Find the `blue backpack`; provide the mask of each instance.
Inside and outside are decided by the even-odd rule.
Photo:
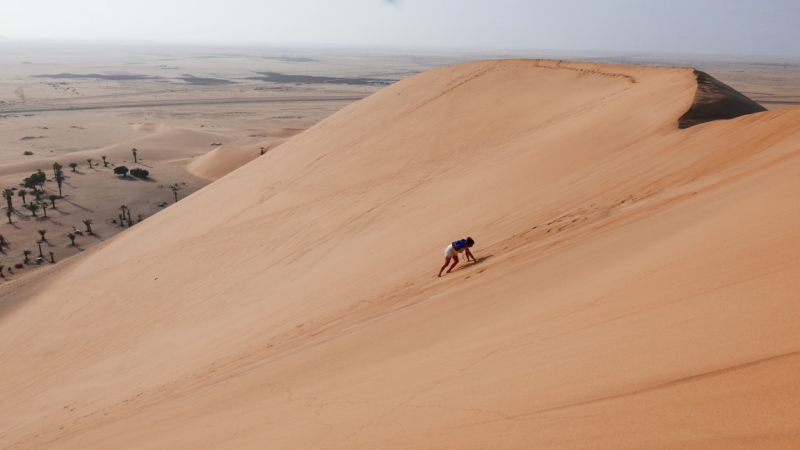
[[[452,243],[453,246],[455,250],[459,251],[464,248],[467,244],[467,240],[466,239],[462,239]]]

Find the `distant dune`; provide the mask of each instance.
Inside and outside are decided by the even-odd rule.
[[[671,69],[533,60],[474,62],[432,70],[398,82],[348,107],[155,216],[39,276],[0,285],[0,448],[97,448],[378,449],[382,448],[691,449],[797,448],[800,444],[800,331],[800,202],[800,107],[760,112],[745,97],[691,69]],[[470,235],[478,261],[437,279],[446,244]],[[167,129],[177,143],[185,137],[206,148],[218,137]],[[224,143],[208,161],[226,158]]]
[[[199,177],[209,180],[216,180],[261,156],[262,149],[264,153],[275,149],[286,141],[286,139],[276,139],[266,143],[243,146],[232,148],[219,147],[206,154],[195,159],[187,165],[187,170],[191,173]]]

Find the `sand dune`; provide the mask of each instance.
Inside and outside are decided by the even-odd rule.
[[[400,82],[346,108],[178,204],[37,278],[0,285],[1,448],[561,448],[565,449],[630,448],[796,448],[800,440],[799,335],[800,242],[798,192],[800,188],[800,108],[786,108],[678,129],[678,121],[695,103],[699,82],[693,70],[506,59],[436,69]],[[474,237],[479,261],[442,278],[435,277],[448,242],[467,235]]]
[[[231,148],[221,147],[215,149],[210,152],[195,159],[187,165],[187,170],[191,173],[199,177],[210,180],[216,180],[222,177],[255,159],[262,155],[262,151],[265,153],[274,149],[284,143],[288,139],[276,139],[259,144],[235,147]]]

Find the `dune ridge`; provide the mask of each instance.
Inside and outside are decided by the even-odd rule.
[[[350,106],[152,218],[48,273],[47,281],[0,285],[6,307],[0,319],[2,399],[0,444],[9,448],[264,448],[512,448],[796,448],[800,397],[793,374],[800,368],[799,306],[795,300],[800,278],[800,212],[794,195],[800,188],[800,108],[786,108],[680,130],[675,124],[694,104],[699,85],[694,70],[529,60],[473,62],[432,70],[394,84]],[[475,238],[478,261],[439,279],[435,276],[449,241],[469,235]]]
[[[717,120],[730,120],[745,115],[768,111],[764,107],[727,85],[701,71],[694,70],[698,85],[694,100],[689,110],[678,119],[679,127],[683,129],[704,123]]]

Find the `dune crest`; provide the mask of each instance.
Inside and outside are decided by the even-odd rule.
[[[798,446],[800,345],[798,291],[800,287],[800,206],[800,108],[787,108],[707,124],[686,133],[675,124],[695,102],[699,79],[693,70],[531,60],[470,62],[428,71],[392,85],[346,108],[168,209],[47,273],[47,280],[0,284],[0,373],[3,377],[0,448],[89,448],[559,448],[794,448]],[[468,235],[475,238],[478,261],[437,279],[446,244]]]
[[[679,127],[683,129],[716,120],[730,120],[745,115],[768,111],[764,107],[727,85],[701,71],[695,70],[698,85],[696,95],[691,107],[685,114],[678,119]]]

